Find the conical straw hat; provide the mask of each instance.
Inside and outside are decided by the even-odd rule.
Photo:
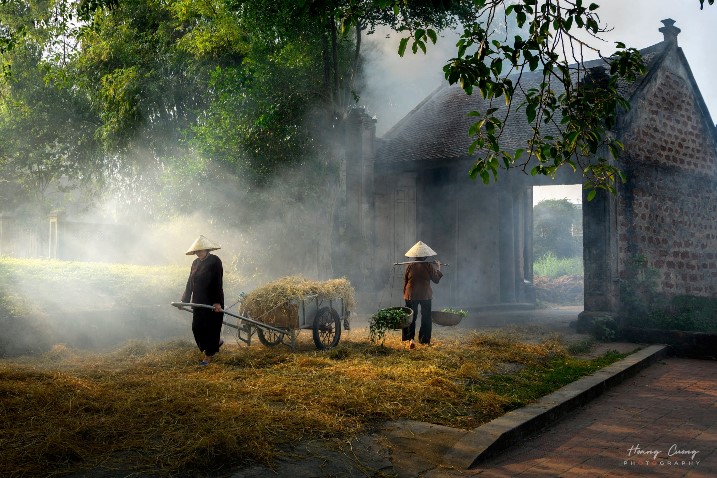
[[[186,255],[191,255],[198,251],[203,250],[213,251],[221,248],[219,245],[211,241],[201,234],[194,242],[190,247],[186,253]]]
[[[423,257],[434,256],[438,254],[420,240],[416,244],[405,253],[405,256],[413,258],[418,257]]]

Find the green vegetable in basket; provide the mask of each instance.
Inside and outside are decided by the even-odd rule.
[[[369,321],[369,339],[372,343],[376,343],[380,341],[381,347],[384,344],[386,331],[401,328],[406,321],[407,317],[406,309],[399,307],[393,307],[395,308],[381,309],[372,315]]]
[[[454,314],[458,315],[462,318],[464,318],[468,315],[467,311],[460,309],[448,308],[445,308],[441,309],[441,312],[445,312]]]

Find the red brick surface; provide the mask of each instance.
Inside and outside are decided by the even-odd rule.
[[[636,123],[625,138],[625,145],[632,158],[641,162],[677,167],[681,170],[695,172],[711,176],[715,175],[715,156],[710,139],[696,96],[686,76],[674,73],[665,68],[658,72],[644,92],[645,96],[640,106],[648,105],[640,109]]]
[[[717,477],[717,362],[671,358],[653,365],[609,391],[539,435],[505,452],[470,472],[482,476],[519,476],[531,477],[550,476],[573,477],[663,476],[678,477]],[[660,450],[657,460],[629,451],[638,447],[641,451]],[[694,458],[673,453],[669,456],[671,447],[681,450],[696,450]]]
[[[634,256],[642,256],[647,259],[647,267],[658,272],[657,288],[668,295],[687,294],[701,296],[717,296],[717,259],[714,252],[717,248],[717,209],[708,205],[717,203],[717,192],[714,185],[717,174],[717,160],[711,126],[704,121],[697,98],[686,76],[662,69],[653,77],[643,93],[642,104],[651,106],[634,109],[624,138],[625,152],[624,164],[630,168],[629,188],[620,196],[618,210],[618,248],[621,278],[626,278],[631,274],[630,263]]]

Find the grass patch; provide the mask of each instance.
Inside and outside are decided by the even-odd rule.
[[[186,266],[149,266],[0,257],[0,331],[0,357],[47,351],[52,345],[59,342],[83,348],[114,346],[131,338],[175,337],[188,329],[188,316],[184,317],[168,304],[179,299],[185,287],[189,271],[189,260]],[[225,271],[224,284],[227,305],[231,305],[239,296],[243,278]]]
[[[502,404],[503,411],[507,411],[524,406],[558,389],[619,360],[626,355],[611,350],[601,357],[591,360],[580,359],[572,357],[555,357],[543,363],[534,364],[514,374],[505,374],[492,376],[475,385],[478,391],[494,393],[502,397],[506,397]]]
[[[613,353],[595,360],[579,360],[570,356],[565,344],[553,336],[540,343],[528,343],[510,333],[471,334],[453,342],[436,340],[434,346],[410,351],[403,348],[398,334],[390,334],[383,348],[367,343],[367,328],[348,332],[338,347],[323,353],[315,350],[309,334],[300,335],[298,350],[227,344],[210,367],[197,367],[199,354],[189,342],[130,342],[106,354],[86,353],[58,345],[45,354],[16,361],[0,360],[0,393],[3,417],[0,427],[0,460],[11,476],[46,476],[49,469],[59,474],[120,470],[124,473],[170,475],[215,472],[257,461],[270,466],[282,446],[312,439],[355,436],[380,421],[398,419],[417,420],[459,428],[473,428],[621,358]]]
[[[177,300],[183,291],[189,274],[190,262],[185,266],[148,266],[39,259],[20,259],[0,257],[0,295],[11,302],[15,313],[26,313],[33,310],[56,307],[60,304],[77,307],[125,305],[129,303],[154,303],[158,301]],[[241,277],[225,272],[225,291],[228,299],[237,296],[240,290]]]
[[[533,266],[535,275],[553,278],[576,275],[582,276],[584,274],[582,257],[561,258],[557,258],[554,254],[549,252],[539,259],[534,262]]]
[[[581,305],[584,300],[583,262],[581,257],[563,258],[556,258],[554,254],[548,253],[534,263],[534,283],[537,301],[542,304],[577,305]]]
[[[572,342],[568,345],[567,350],[570,355],[581,355],[589,352],[592,348],[594,344],[593,339],[584,339],[576,342]]]

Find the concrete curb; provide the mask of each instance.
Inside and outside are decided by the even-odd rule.
[[[598,396],[611,387],[636,374],[653,363],[669,355],[669,347],[662,345],[652,345],[630,355],[622,360],[568,385],[542,398],[535,403],[508,413],[490,422],[468,432],[443,456],[443,465],[459,469],[468,469],[475,466],[534,433],[542,429]]]

